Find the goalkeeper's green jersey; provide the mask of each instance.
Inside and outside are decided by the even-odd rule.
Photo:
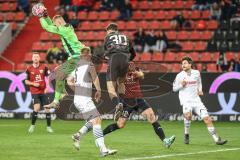
[[[69,24],[64,25],[66,26],[61,26],[57,27],[54,25],[53,24],[52,20],[48,17],[43,17],[39,19],[42,27],[48,32],[54,33],[59,35],[61,39],[63,46],[65,50],[69,56],[70,58],[77,57],[81,54],[80,53],[81,49],[85,46],[78,40],[76,33],[75,35],[74,28]]]

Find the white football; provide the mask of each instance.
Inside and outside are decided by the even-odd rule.
[[[44,15],[44,12],[46,9],[42,3],[39,3],[35,4],[32,8],[32,12],[34,16],[41,17]]]

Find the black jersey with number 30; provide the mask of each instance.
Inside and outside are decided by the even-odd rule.
[[[113,32],[109,34],[105,37],[104,45],[105,51],[105,56],[111,56],[113,54],[118,53],[122,53],[131,54],[130,56],[130,60],[134,59],[135,55],[135,50],[134,50],[131,42],[127,36],[118,32]]]

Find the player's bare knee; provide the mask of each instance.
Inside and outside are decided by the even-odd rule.
[[[192,119],[192,115],[190,114],[185,114],[184,116],[187,120],[191,120]]]
[[[154,123],[156,120],[155,114],[152,112],[147,115],[147,119],[150,123]]]
[[[211,124],[212,122],[212,120],[210,116],[206,116],[208,117],[204,117],[203,120],[206,124]]]

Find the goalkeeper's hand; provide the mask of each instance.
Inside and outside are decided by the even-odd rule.
[[[43,13],[43,16],[41,17],[48,17],[48,12],[46,8],[45,9]]]

